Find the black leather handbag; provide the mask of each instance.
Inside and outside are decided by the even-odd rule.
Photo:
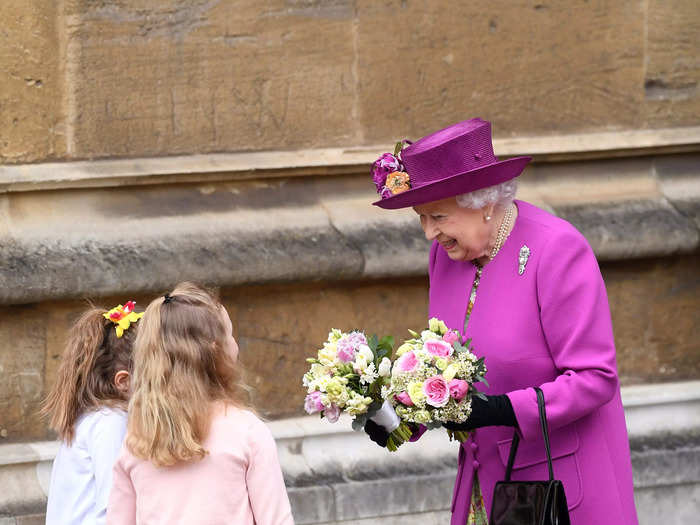
[[[570,520],[563,483],[554,477],[543,392],[539,388],[535,388],[538,402],[540,419],[546,452],[549,472],[549,480],[543,481],[510,481],[511,474],[520,438],[516,430],[513,438],[504,481],[497,482],[495,486],[490,517],[489,525],[570,525]]]

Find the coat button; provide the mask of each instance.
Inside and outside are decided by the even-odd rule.
[[[473,463],[473,467],[474,469],[478,469],[480,467],[480,463],[476,460],[474,460]]]
[[[478,449],[478,445],[477,443],[472,441],[470,445],[472,450],[472,451],[476,451]]]

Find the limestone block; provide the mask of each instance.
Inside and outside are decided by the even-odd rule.
[[[392,515],[441,510],[449,506],[454,482],[454,473],[431,476],[419,476],[404,478],[403,483],[399,487],[392,479],[366,480],[361,483],[351,483],[337,484],[333,486],[336,504],[336,514],[338,522],[353,519],[367,518],[378,515]]]
[[[0,520],[4,516],[11,516],[35,513],[45,505],[44,496],[39,487],[36,472],[32,469],[28,469],[22,464],[14,464],[12,465],[3,465],[0,469],[0,485],[3,489],[0,495]],[[24,521],[18,521],[24,525]],[[33,523],[31,520],[25,523]]]
[[[359,33],[358,37],[360,112],[367,141],[371,143],[406,138],[414,139],[457,121],[476,116],[491,120],[498,136],[522,133],[535,134],[594,129],[601,127],[632,128],[641,124],[638,105],[643,102],[643,89],[639,82],[643,69],[644,14],[640,2],[628,0],[616,2],[556,2],[540,3],[503,1],[483,3],[463,2],[358,1]]]
[[[614,260],[619,259],[692,252],[696,250],[700,241],[700,235],[694,223],[680,213],[664,199],[657,198],[601,203],[594,206],[582,205],[553,205],[555,214],[573,224],[579,231],[583,232],[600,260]],[[649,249],[654,245],[654,251]]]
[[[41,309],[30,306],[24,307],[0,307],[0,377],[0,436],[10,440],[45,437],[44,423],[38,419],[37,414],[44,391],[44,356],[47,320],[48,316]]]
[[[668,487],[655,487],[635,490],[635,502],[638,512],[640,525],[654,525],[660,523],[671,525],[684,525],[692,523],[697,520],[700,503],[700,484],[690,484]]]
[[[377,524],[382,525],[443,525],[450,522],[451,514],[448,510],[443,511],[420,513],[404,514],[393,516],[388,516],[380,518],[375,517],[364,519],[343,521],[341,525],[373,525]],[[339,522],[327,522],[319,525],[335,525]]]
[[[219,2],[215,0],[134,2],[99,2],[72,0],[70,38],[76,42],[75,76],[71,78],[81,110],[75,117],[76,156],[127,156],[235,150],[307,147],[322,144],[339,145],[358,138],[353,113],[354,94],[352,2],[343,0],[302,2],[266,1]]]
[[[697,228],[700,229],[700,164],[697,158],[691,155],[675,156],[660,157],[654,160],[655,171],[660,183],[661,192],[679,212],[693,220]]]
[[[327,338],[328,332],[333,327],[345,330],[360,328],[370,334],[393,335],[398,339],[408,337],[406,329],[410,327],[422,327],[427,321],[427,284],[425,278],[411,280],[393,280],[384,282],[310,283],[303,285],[260,287],[256,286],[223,290],[222,296],[226,305],[235,304],[234,324],[237,328],[241,360],[247,370],[249,383],[255,388],[257,401],[264,414],[273,417],[298,414],[303,406],[304,391],[301,387],[301,378],[308,368],[305,358],[313,356]],[[284,378],[284,381],[270,381],[271,374]]]
[[[335,516],[335,504],[332,488],[327,486],[318,486],[298,487],[292,487],[287,490],[296,525],[313,524],[324,522],[333,521]]]
[[[60,35],[58,30],[59,4],[51,0],[4,0],[2,7],[2,30],[0,34],[0,163],[31,162],[64,155],[65,146],[62,111],[63,79],[60,68],[61,54]]]
[[[697,123],[700,112],[700,34],[700,11],[696,0],[679,0],[671,2],[660,0],[651,0],[648,4],[648,14],[646,24],[648,34],[646,64],[644,81],[645,103],[645,125],[652,127],[660,123],[664,126],[679,126],[685,123]]]
[[[402,276],[415,271],[420,268],[427,274],[428,259],[426,255],[430,248],[430,243],[426,240],[417,215],[410,209],[386,211],[374,206],[368,206],[365,197],[356,199],[328,200],[321,201],[328,213],[333,226],[362,253],[364,265],[363,274],[377,278]]]
[[[664,381],[672,379],[690,379],[700,377],[700,311],[697,272],[700,267],[700,257],[696,255],[680,259],[654,259],[629,262],[625,264],[610,262],[600,264],[606,284],[615,334],[619,372],[622,382],[628,384]]]

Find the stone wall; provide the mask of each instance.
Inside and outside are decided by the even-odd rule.
[[[330,327],[352,328],[361,327],[373,333],[403,336],[407,327],[419,328],[425,323],[427,314],[427,279],[418,278],[375,281],[320,282],[291,285],[253,286],[221,289],[222,298],[233,318],[249,383],[255,388],[255,400],[264,415],[273,418],[302,414],[303,393],[299,383],[307,365],[304,361],[325,338]],[[603,272],[609,293],[618,353],[619,371],[623,385],[700,378],[700,323],[697,318],[700,307],[697,279],[700,256],[679,257],[671,262],[664,259],[651,259],[603,264]],[[46,438],[50,435],[37,413],[39,401],[53,382],[67,328],[86,304],[81,301],[53,302],[0,307],[0,367],[4,378],[0,385],[0,432],[6,432],[4,442]],[[125,291],[125,295],[96,298],[100,304],[110,306],[133,296]],[[152,296],[140,294],[135,298],[144,307]],[[283,377],[284,381],[272,380],[272,376]]]
[[[493,121],[496,134],[501,137],[609,130],[657,128],[694,125],[700,112],[700,69],[697,61],[700,14],[695,0],[652,0],[486,1],[470,2],[398,0],[251,0],[231,2],[216,0],[99,1],[89,0],[6,0],[2,6],[3,24],[0,47],[0,163],[40,162],[55,159],[149,156],[246,150],[311,148],[386,143],[405,137],[415,138],[460,119],[477,115]]]

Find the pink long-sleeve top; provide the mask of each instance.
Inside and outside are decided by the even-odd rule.
[[[198,524],[215,525],[293,525],[293,520],[273,437],[265,424],[249,411],[228,407],[213,415],[209,434],[203,444],[208,453],[202,460],[185,463],[169,467],[157,467],[148,461],[136,458],[125,447],[114,468],[114,479],[107,512],[107,525],[194,525]]]

